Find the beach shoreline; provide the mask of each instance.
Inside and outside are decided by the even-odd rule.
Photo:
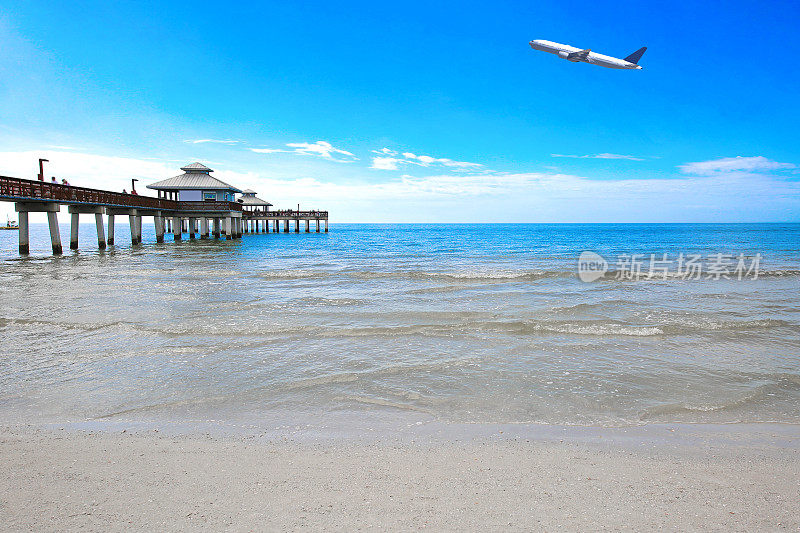
[[[7,426],[0,429],[2,476],[0,510],[8,530],[228,529],[233,530],[284,530],[302,528],[321,530],[385,529],[486,530],[622,529],[649,530],[658,528],[748,530],[798,529],[800,521],[793,509],[799,495],[800,437],[797,426],[772,424],[714,426],[660,425],[619,428],[429,424],[396,439],[384,434],[337,438],[293,434],[271,435],[175,431],[167,426],[115,431],[85,431],[36,426]]]

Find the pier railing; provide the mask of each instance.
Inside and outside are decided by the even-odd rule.
[[[178,203],[171,200],[94,189],[41,181],[29,180],[4,176],[0,176],[0,197],[16,201],[58,202],[68,204],[84,204],[140,208],[160,210],[174,210],[178,208]]]
[[[328,218],[328,211],[312,210],[308,211],[286,210],[275,210],[268,211],[260,210],[252,211],[244,210],[243,215],[247,218],[261,217],[282,218],[301,218],[305,217],[310,218],[318,218],[323,219]]]
[[[242,205],[238,203],[234,202],[202,201],[192,202],[182,201],[178,201],[176,209],[180,211],[196,211],[200,212],[213,211],[242,211]]]

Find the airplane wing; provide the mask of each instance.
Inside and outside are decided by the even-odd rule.
[[[586,49],[575,52],[569,53],[566,58],[568,60],[574,62],[586,61],[591,51],[590,49]]]

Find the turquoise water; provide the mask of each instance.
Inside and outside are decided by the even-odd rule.
[[[187,423],[224,420],[244,424],[314,424],[324,420],[380,420],[417,422],[534,423],[617,426],[658,422],[800,422],[800,224],[725,225],[331,225],[330,234],[248,234],[238,241],[187,241],[156,244],[151,224],[144,224],[144,245],[131,249],[125,226],[117,225],[117,245],[99,253],[92,225],[81,226],[81,250],[50,258],[46,225],[32,225],[30,258],[16,256],[16,232],[0,232],[2,310],[0,316],[0,423],[169,421]],[[730,279],[685,279],[676,271],[678,255],[700,255],[707,267],[716,254],[731,255]],[[650,254],[673,261],[668,272],[649,279],[616,279],[622,254],[641,254],[645,278]],[[610,272],[588,284],[578,278],[578,258],[583,251],[594,251],[608,260]],[[740,255],[749,267],[759,255],[758,277],[732,274]],[[68,246],[68,227],[64,224],[61,235]]]

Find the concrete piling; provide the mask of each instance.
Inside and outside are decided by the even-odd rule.
[[[230,217],[225,217],[225,230],[226,240],[230,240],[233,238],[232,235],[232,218]]]
[[[136,220],[136,216],[130,213],[129,218],[129,223],[131,238],[131,245],[137,245],[136,234],[136,227],[137,223]]]
[[[109,246],[114,245],[115,223],[115,214],[108,214],[107,217],[108,230],[107,243]]]
[[[156,243],[164,243],[165,224],[165,220],[160,213],[159,213],[154,216],[154,228],[156,236]]]
[[[28,212],[19,212],[18,214],[19,222],[18,220],[19,228],[19,252],[21,255],[25,255],[29,254],[29,233]]]
[[[219,239],[221,235],[221,219],[216,217],[213,220],[213,235],[215,239]]]
[[[71,212],[70,241],[70,249],[74,250],[78,250],[79,232],[79,212]]]
[[[57,212],[53,211],[49,211],[47,214],[53,255],[60,255],[63,253],[57,217]]]
[[[172,224],[174,240],[176,241],[180,241],[182,237],[182,222],[180,218],[176,217],[172,217]]]
[[[98,212],[99,213],[95,213],[96,229],[97,233],[98,245],[98,249],[102,250],[106,249],[105,228],[104,230],[103,214]]]

